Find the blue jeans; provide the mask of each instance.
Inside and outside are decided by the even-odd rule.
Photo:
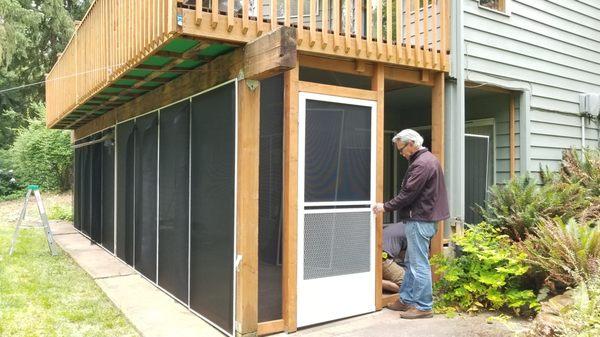
[[[405,226],[405,233],[407,240],[407,249],[404,261],[405,263],[406,271],[404,279],[400,289],[400,297],[403,302],[413,306],[420,310],[431,310],[433,303],[431,270],[429,260],[429,244],[431,239],[437,230],[437,226],[435,222],[408,221]]]

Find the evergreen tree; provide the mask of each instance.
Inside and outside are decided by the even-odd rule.
[[[46,73],[50,71],[57,58],[57,54],[62,51],[68,42],[74,30],[74,20],[81,20],[92,0],[0,0],[0,91],[6,89],[43,81]],[[35,106],[44,100],[44,85],[40,84],[0,93],[0,149],[7,149],[14,140],[16,129],[27,126],[29,120],[38,116]]]

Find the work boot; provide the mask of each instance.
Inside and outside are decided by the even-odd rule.
[[[430,310],[420,310],[416,308],[412,307],[410,309],[400,313],[400,317],[406,319],[412,319],[429,318],[433,317],[433,312]]]
[[[413,307],[403,302],[399,299],[394,302],[395,303],[389,304],[388,304],[387,308],[391,310],[398,311],[406,311],[411,308]]]

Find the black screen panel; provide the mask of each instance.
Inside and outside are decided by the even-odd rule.
[[[112,252],[114,251],[114,171],[115,147],[114,139],[110,138],[101,143],[102,151],[102,245],[107,249]],[[103,132],[103,136],[110,136],[114,134],[113,129]]]
[[[158,140],[158,113],[152,113],[136,119],[135,174],[135,247],[134,264],[135,268],[152,281],[156,281],[157,217],[157,162]]]
[[[190,101],[188,100],[160,110],[160,124],[159,213],[159,257],[158,284],[183,302],[188,303],[188,255],[189,221],[189,157]]]
[[[485,205],[486,194],[488,187],[487,180],[488,182],[488,161],[489,137],[480,137],[472,135],[465,135],[465,176],[469,178],[465,180],[465,221],[469,224],[477,224],[484,220],[477,210],[479,206]]]
[[[134,227],[134,190],[135,174],[134,176],[135,160],[134,156],[135,150],[135,121],[133,120],[117,125],[116,129],[117,133],[116,151],[117,161],[117,225],[117,236],[116,249],[117,256],[130,265],[133,265]]]
[[[305,201],[310,202],[343,201],[358,201],[370,199],[370,189],[371,117],[371,107],[319,101],[306,100],[305,165]]]
[[[82,207],[81,214],[81,231],[85,234],[89,236],[91,232],[91,162],[91,156],[92,152],[89,146],[81,147],[82,158],[81,183],[81,203]],[[85,142],[91,141],[89,137],[85,139]]]
[[[261,81],[260,114],[260,148],[259,181],[259,273],[258,316],[259,322],[282,319],[282,202],[283,117],[283,79],[281,75]]]
[[[82,175],[81,168],[82,161],[81,156],[82,158],[81,149],[77,147],[74,151],[74,175],[73,198],[73,213],[74,227],[79,230],[81,229],[81,217],[80,213],[82,208],[81,201],[80,202],[82,183],[81,185]],[[81,142],[76,142],[77,144]]]
[[[233,330],[233,278],[234,226],[235,134],[235,84],[229,84],[192,98],[191,171],[191,240],[190,281],[190,307],[231,334]]]
[[[91,206],[90,223],[90,236],[92,240],[97,243],[101,243],[102,238],[102,165],[102,143],[95,143],[89,146],[91,156],[90,160],[91,178],[90,202]],[[91,138],[95,141],[100,139],[102,135],[98,134]]]

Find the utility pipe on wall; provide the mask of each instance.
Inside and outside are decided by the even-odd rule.
[[[585,134],[585,116],[581,116],[581,147],[582,149],[585,148],[586,135]]]

